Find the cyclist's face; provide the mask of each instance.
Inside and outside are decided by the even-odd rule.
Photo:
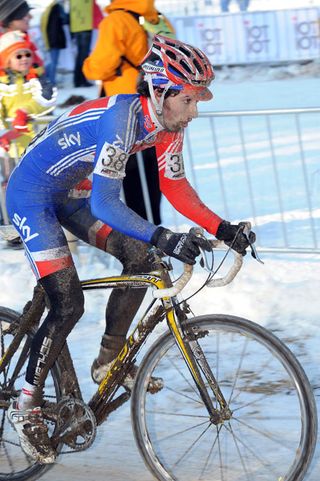
[[[198,95],[192,91],[182,91],[175,95],[171,95],[164,100],[162,122],[164,125],[165,129],[171,132],[177,132],[187,127],[189,122],[198,116],[198,108],[197,106],[199,99]]]

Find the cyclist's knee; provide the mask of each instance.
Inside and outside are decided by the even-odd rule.
[[[41,279],[40,282],[46,293],[50,314],[49,318],[53,320],[56,327],[61,323],[63,328],[65,322],[72,326],[82,317],[84,310],[84,296],[78,276],[74,267],[73,267],[59,271]]]
[[[69,319],[71,324],[74,325],[82,316],[84,312],[84,297],[81,288],[70,292],[62,293],[60,302],[58,302],[51,306],[51,310],[54,315],[57,319],[61,319],[62,323],[63,323],[65,319]]]
[[[113,230],[108,239],[106,249],[109,253],[113,255],[122,263],[124,272],[128,273],[147,272],[155,268],[152,262],[152,259],[150,255],[150,244],[137,240]]]

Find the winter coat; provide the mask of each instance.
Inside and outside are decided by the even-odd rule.
[[[83,72],[87,79],[92,80],[102,80],[105,94],[109,96],[120,93],[130,94],[136,92],[138,76],[139,72],[137,67],[147,52],[148,48],[148,42],[147,35],[145,31],[138,21],[139,15],[147,17],[149,19],[157,19],[158,15],[154,5],[153,0],[114,0],[105,10],[108,15],[102,20],[99,26],[97,42],[94,49],[85,61],[83,65]],[[137,14],[136,18],[128,11],[133,12]]]
[[[68,23],[68,16],[65,12],[62,5],[55,0],[47,7],[47,8],[41,17],[41,30],[45,45],[46,50],[53,49],[62,49],[66,48],[66,38],[63,26]]]
[[[5,74],[0,76],[0,129],[10,129],[10,124],[5,120],[8,118],[15,118],[17,110],[21,109],[25,111],[35,119],[52,111],[56,103],[56,98],[57,94],[56,90],[45,77],[38,77],[31,75],[24,77],[21,73],[12,71],[7,69]],[[16,147],[13,143],[10,147],[9,155],[14,158],[16,154],[21,155],[28,144],[35,135],[35,131],[31,121],[27,123],[29,132],[23,134],[15,140]]]
[[[70,0],[70,32],[75,33],[85,31],[90,31],[97,28],[103,17],[102,13],[99,6],[97,5],[96,0]]]

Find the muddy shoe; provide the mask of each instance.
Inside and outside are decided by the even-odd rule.
[[[42,412],[40,407],[24,410],[17,409],[17,401],[13,401],[9,407],[7,413],[7,417],[19,436],[21,447],[26,454],[41,464],[49,464],[54,463],[56,456],[55,452],[51,445],[50,439],[48,435],[48,429],[43,419]]]
[[[91,370],[91,375],[94,382],[98,384],[103,380],[106,374],[110,368],[113,361],[106,364],[101,364],[98,359],[95,359],[92,365]],[[133,388],[138,370],[138,365],[134,364],[126,376],[121,384],[126,388],[131,391]],[[164,385],[162,378],[155,377],[151,377],[148,387],[148,391],[152,393],[156,393],[162,389]]]

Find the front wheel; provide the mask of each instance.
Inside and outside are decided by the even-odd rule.
[[[198,341],[232,412],[231,419],[217,425],[213,424],[195,386],[189,371],[171,334],[167,332],[151,347],[141,364],[132,396],[132,423],[138,447],[147,465],[155,477],[161,481],[246,481],[255,479],[261,481],[302,481],[310,464],[315,448],[317,432],[317,419],[315,402],[311,386],[300,364],[290,350],[274,335],[259,325],[242,318],[220,315],[208,315],[194,318],[188,321],[188,326],[200,334]],[[164,388],[155,395],[146,390],[151,376],[163,378]],[[210,390],[214,405],[218,408],[214,395]]]

